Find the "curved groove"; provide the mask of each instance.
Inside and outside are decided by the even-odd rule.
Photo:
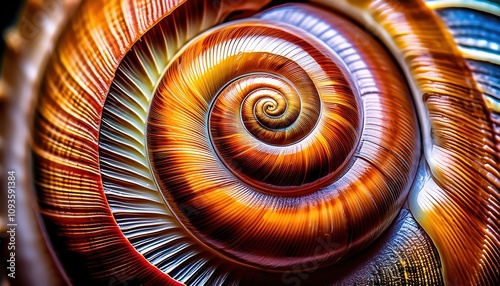
[[[422,190],[414,192],[409,202],[413,215],[429,234],[438,248],[444,267],[445,282],[455,284],[473,283],[480,284],[494,284],[500,280],[498,271],[493,266],[498,260],[499,239],[489,229],[498,229],[498,211],[493,211],[498,205],[498,180],[499,176],[496,151],[494,147],[494,133],[481,93],[477,90],[472,75],[444,25],[431,10],[422,3],[415,1],[405,2],[404,6],[396,0],[372,3],[324,3],[325,5],[334,6],[357,19],[378,35],[396,57],[406,74],[413,91],[414,99],[418,108],[424,144],[424,152],[432,173],[433,180],[428,181]],[[468,139],[465,144],[461,143],[465,137]],[[458,125],[449,124],[454,122],[463,123]],[[391,11],[390,15],[384,11]],[[469,214],[466,218],[463,214]]]
[[[312,0],[322,5],[294,4],[272,7],[256,15],[269,1],[190,0],[168,1],[97,0],[85,1],[64,33],[47,68],[36,112],[33,149],[39,207],[56,249],[74,283],[105,285],[125,276],[127,283],[210,285],[283,284],[410,283],[439,285],[443,283],[496,284],[500,279],[497,266],[500,262],[500,164],[500,106],[498,89],[499,39],[495,29],[499,8],[491,0],[473,4],[457,0],[430,1],[427,6],[419,1],[342,1]],[[379,37],[398,60],[411,89],[420,121],[426,168],[417,169],[421,146],[417,123],[409,93],[397,67],[376,40],[349,21],[328,11],[329,7],[342,11]],[[403,207],[411,187],[410,208],[416,219],[428,233],[440,253]],[[247,18],[222,24],[228,18]],[[486,22],[485,29],[479,29],[477,21]]]
[[[268,16],[272,20],[264,25],[254,21],[242,21],[212,30],[191,43],[168,69],[153,99],[148,125],[148,143],[151,159],[163,194],[174,212],[192,235],[228,258],[243,260],[246,264],[263,269],[285,270],[303,262],[321,260],[326,265],[359,251],[380,234],[394,218],[395,212],[402,204],[409,188],[406,174],[415,174],[418,155],[416,125],[404,86],[399,84],[398,78],[387,75],[379,81],[365,81],[364,88],[375,82],[373,91],[362,96],[364,111],[368,113],[361,146],[349,170],[339,178],[332,179],[310,194],[300,194],[294,197],[272,196],[239,183],[223,169],[213,156],[204,123],[212,98],[223,85],[231,79],[269,69],[273,65],[281,66],[280,74],[288,74],[281,61],[286,54],[290,61],[300,62],[308,57],[320,59],[322,70],[317,68],[315,61],[308,64],[308,76],[318,82],[316,86],[325,106],[320,126],[337,119],[328,113],[328,100],[339,98],[339,104],[350,104],[342,98],[350,92],[338,75],[315,74],[316,69],[335,73],[337,69],[321,60],[325,56],[335,63],[342,75],[350,74],[348,67],[336,59],[335,54],[350,52],[346,38],[355,33],[345,21],[305,5],[292,5],[269,10],[270,14],[310,13],[318,15],[317,19],[311,17],[311,23],[319,20],[333,30],[339,25],[343,36],[327,43],[320,42],[299,30],[291,34],[292,26],[280,24],[286,17]],[[281,154],[293,156],[293,162],[298,162],[316,138],[333,138],[326,127],[318,127],[303,141],[280,148],[259,143],[254,137],[238,131],[244,129],[240,120],[220,127],[229,129],[223,133],[214,133],[221,138],[220,146],[214,138],[216,149],[220,147],[222,156],[234,145],[236,152],[249,152],[238,165],[243,173],[247,167],[258,166],[260,157],[275,156],[279,162]],[[340,246],[336,249],[328,249],[314,257],[307,256],[313,251],[316,232],[331,236]],[[360,76],[367,76],[378,67],[390,69],[389,60],[376,61],[367,56],[356,67]],[[397,127],[382,121],[383,114],[393,114],[399,118]],[[377,166],[381,164],[386,168],[384,172],[389,183],[379,183]],[[352,117],[340,114],[338,122],[349,121]],[[352,43],[354,50],[363,47],[363,41]],[[198,211],[193,214],[178,207],[185,206]],[[255,67],[259,54],[266,55]],[[333,90],[329,84],[320,84],[323,79],[333,84]],[[362,214],[369,213],[370,219],[361,219]],[[230,65],[236,59],[243,59],[236,65]],[[226,155],[233,160],[238,160],[238,156]],[[369,159],[369,163],[360,159],[361,155]],[[401,139],[388,138],[388,133]],[[223,145],[223,138],[232,138]],[[412,142],[399,145],[393,142]],[[380,50],[373,51],[380,58]],[[285,166],[282,170],[284,175],[288,170]],[[214,48],[208,43],[218,43]],[[391,96],[391,100],[385,100],[385,96]],[[298,39],[299,34],[306,42]],[[315,230],[311,233],[307,233],[310,228]],[[267,46],[258,43],[269,42]],[[234,232],[241,234],[234,238]]]

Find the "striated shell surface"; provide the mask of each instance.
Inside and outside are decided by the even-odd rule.
[[[9,30],[0,90],[3,110],[3,171],[14,170],[17,175],[18,260],[20,280],[6,280],[15,285],[325,285],[499,285],[500,281],[500,141],[500,5],[494,1],[441,0],[326,1],[134,0],[28,1],[17,26]],[[8,215],[0,226],[6,230]]]

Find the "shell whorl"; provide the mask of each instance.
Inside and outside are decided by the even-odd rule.
[[[258,15],[263,20],[274,19],[267,22],[242,21],[211,31],[192,42],[168,68],[152,100],[148,122],[148,152],[163,196],[191,233],[206,240],[207,244],[233,258],[256,266],[286,269],[305,261],[337,261],[380,235],[393,219],[410,187],[418,161],[418,148],[415,118],[402,80],[388,76],[381,85],[366,71],[394,68],[387,57],[375,63],[365,58],[342,62],[337,53],[359,54],[359,43],[351,43],[348,35],[359,31],[348,29],[344,19],[327,20],[326,15],[313,8],[298,6],[284,7]],[[303,17],[307,14],[321,14],[316,20],[333,32],[329,38],[309,40],[303,26],[283,28],[279,23],[287,13],[291,19]],[[281,98],[283,113],[279,115],[263,115],[268,97],[284,94],[275,84],[285,85],[296,92],[288,93],[293,99]],[[329,235],[340,247],[316,251],[317,235]],[[384,114],[393,114],[400,119],[396,124],[380,121]],[[382,174],[376,166],[381,164],[397,166]],[[179,206],[200,210],[196,215],[183,213]],[[362,73],[366,82],[358,86],[348,83],[359,79]],[[368,212],[372,216],[369,221],[356,214]],[[371,42],[375,54],[384,52]],[[354,78],[346,78],[355,67]],[[366,122],[362,128],[361,108]],[[343,26],[345,30],[336,31],[335,26]],[[332,50],[322,48],[321,40]],[[387,179],[384,184],[379,180],[380,175]],[[393,146],[391,139],[401,143]]]
[[[500,254],[498,212],[494,210],[498,204],[498,132],[486,104],[489,100],[482,95],[480,86],[474,80],[474,76],[446,27],[424,3],[413,1],[404,5],[396,1],[388,1],[383,3],[342,3],[337,8],[350,14],[376,30],[381,31],[379,36],[391,50],[410,79],[409,83],[419,115],[426,161],[429,166],[427,182],[413,192],[409,200],[410,208],[414,216],[431,237],[440,253],[444,268],[445,283],[453,284],[497,284],[500,279],[494,265],[500,263]],[[486,6],[495,11],[499,8],[490,3],[478,3],[477,7]],[[450,1],[436,1],[438,6],[448,6]],[[380,13],[385,10],[390,10],[392,14]],[[468,7],[475,10],[476,5],[472,4]]]
[[[203,285],[208,284],[378,284],[401,282],[423,284],[496,284],[500,276],[495,266],[500,261],[499,236],[498,94],[495,88],[497,57],[493,43],[487,52],[474,53],[485,41],[473,41],[455,15],[484,12],[498,16],[498,6],[491,3],[456,5],[447,0],[431,1],[427,4],[417,1],[316,1],[278,5],[273,1],[98,1],[83,1],[59,39],[42,78],[33,128],[33,157],[36,192],[44,224],[68,276],[77,283],[112,284],[124,279],[130,283]],[[497,23],[494,15],[485,22]],[[449,8],[462,5],[468,10]]]

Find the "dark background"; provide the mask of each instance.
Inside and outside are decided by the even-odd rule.
[[[0,31],[1,35],[0,46],[0,68],[2,65],[5,48],[5,29],[9,27],[15,23],[18,17],[21,8],[25,2],[25,0],[7,0],[0,4]]]

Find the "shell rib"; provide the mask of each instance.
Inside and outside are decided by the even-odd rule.
[[[291,144],[289,148],[317,154],[314,164],[323,164],[328,172],[319,174],[306,170],[306,176],[292,183],[289,187],[314,184],[322,189],[317,202],[311,202],[324,212],[316,223],[311,221],[314,230],[311,232],[306,229],[302,233],[295,233],[301,229],[285,231],[298,219],[312,218],[315,211],[307,200],[319,195],[309,195],[295,200],[294,198],[284,199],[289,201],[290,209],[297,213],[286,219],[287,208],[271,208],[270,217],[259,218],[260,221],[267,221],[268,227],[276,226],[283,215],[283,233],[268,237],[271,244],[257,243],[261,247],[255,258],[237,253],[249,253],[248,242],[233,251],[222,251],[222,255],[234,260],[243,259],[243,264],[264,267],[271,266],[276,269],[286,269],[305,261],[324,261],[324,266],[335,262],[367,246],[369,242],[378,237],[394,219],[401,207],[415,173],[418,158],[418,138],[415,132],[416,125],[406,88],[396,76],[379,74],[379,71],[394,69],[390,66],[390,60],[382,59],[379,61],[367,57],[360,60],[354,57],[346,62],[336,55],[356,54],[356,49],[364,48],[362,43],[353,38],[352,45],[345,42],[352,32],[344,20],[327,20],[328,16],[313,8],[300,7],[310,13],[318,13],[324,26],[338,25],[347,31],[321,39],[327,46],[318,49],[306,41],[297,38],[293,40],[304,43],[302,49],[320,58],[318,67],[312,67],[318,71],[305,71],[314,80],[318,95],[311,94],[311,99],[302,99],[301,108],[317,104],[321,98],[322,113],[326,114],[325,119],[307,113],[312,119],[318,118],[320,126],[312,125],[292,136],[285,135],[284,141],[277,142]],[[130,9],[130,15],[123,15],[110,5],[102,15],[116,15],[107,25],[96,22],[94,27],[92,16],[86,14],[100,5],[85,3],[73,23],[72,29],[65,36],[57,52],[62,57],[55,57],[47,72],[37,114],[35,150],[36,167],[41,171],[37,175],[41,206],[49,229],[56,228],[64,233],[64,240],[71,253],[83,253],[93,248],[94,257],[85,257],[83,261],[91,275],[97,279],[109,276],[109,274],[93,268],[93,259],[99,259],[107,271],[110,271],[109,253],[113,253],[113,249],[131,249],[117,232],[118,229],[111,219],[102,188],[111,188],[107,193],[114,191],[112,186],[118,181],[127,178],[119,174],[121,166],[103,157],[103,186],[98,183],[101,180],[100,170],[97,164],[98,153],[97,134],[106,93],[110,90],[114,70],[118,69],[118,63],[136,38],[147,30],[147,27],[157,22],[158,16],[173,11],[173,5],[156,7],[160,10],[144,11],[149,17],[134,14],[143,10]],[[114,256],[113,259],[120,262],[117,270],[128,269],[138,279],[166,279],[134,252]],[[210,238],[208,230],[202,230],[211,224],[200,225],[201,220],[179,218],[189,232],[201,233],[200,239],[211,248],[220,252],[225,247],[214,242],[220,240],[220,231],[214,231],[218,236]],[[200,209],[210,208],[197,203],[182,201],[183,195],[171,187],[161,189],[176,216],[185,215],[185,207]],[[286,182],[267,181],[263,178],[259,189],[248,189],[255,197],[254,208],[260,205],[264,212],[267,203],[270,207],[275,202],[266,202],[265,194],[260,192],[269,189],[269,185],[282,184]],[[316,140],[324,141],[322,133],[335,132],[335,135],[325,143],[325,150],[338,153],[334,162],[306,146]],[[335,249],[326,249],[323,253],[314,254],[314,245],[317,235],[331,235],[336,245],[341,245]],[[285,248],[275,253],[274,245],[286,242],[285,246],[293,250],[305,241],[311,245],[293,255],[298,258],[293,262],[290,259],[280,260]],[[157,172],[165,172],[157,168],[165,163],[162,160],[164,147],[157,146],[157,139],[152,139],[150,151]],[[169,80],[175,72],[173,69],[182,67],[180,62],[189,63],[190,47],[182,51],[182,55],[170,65],[164,78]],[[129,122],[133,132],[134,121],[131,118],[143,114],[139,109],[138,113],[123,113],[115,108],[116,117],[109,118],[118,122]],[[385,114],[393,114],[401,119],[383,130],[377,130]],[[227,78],[219,78],[220,83],[205,91],[208,96],[215,94],[225,81],[239,75],[228,73]],[[102,151],[107,150],[107,144],[120,137],[113,136],[112,133],[103,133]],[[205,9],[205,19],[216,19],[225,11]],[[226,131],[213,131],[215,120],[211,126],[214,147]],[[131,256],[141,262],[140,266],[145,268],[139,272],[137,264],[129,265],[124,257]],[[177,21],[176,13],[182,13],[182,5],[176,11],[165,18],[166,23]],[[160,136],[175,134],[170,129],[167,133],[161,130],[155,130],[154,124],[150,127],[152,135],[159,133]],[[405,143],[393,145],[393,151],[388,152],[389,136]],[[161,94],[169,90],[167,82],[161,81],[156,94]],[[126,75],[123,80],[129,80],[129,84],[117,86],[117,90],[133,86],[134,78]],[[287,31],[277,26],[270,36],[279,39],[279,35]],[[169,185],[176,180],[163,180],[163,174],[156,174],[162,186]],[[165,175],[168,178],[177,176],[168,172],[180,172],[179,175],[186,175],[180,168],[168,170]],[[243,61],[249,67],[241,66],[241,70],[260,72],[250,66],[253,60]],[[156,112],[161,108],[161,97],[153,102],[152,111]],[[249,31],[259,32],[270,28],[260,26],[249,26]],[[385,174],[378,165],[384,162],[393,169]],[[138,46],[129,54],[142,60],[135,51],[148,51]],[[307,27],[301,27],[300,22],[287,23],[297,25],[298,33],[303,33]],[[285,20],[286,9],[272,16]],[[387,184],[373,177],[376,173],[388,179]],[[378,74],[374,78],[385,77],[384,85],[375,80],[370,72]],[[151,81],[152,69],[145,69],[152,87],[157,84]],[[127,30],[112,23],[120,23],[127,18]],[[361,117],[357,101],[363,102],[363,112],[367,113]],[[367,213],[374,216],[368,222],[359,215]],[[227,187],[228,196],[240,187]],[[131,7],[141,7],[141,4],[124,2],[122,5],[132,5]],[[344,79],[352,68],[354,79]],[[181,168],[190,160],[188,155],[180,163]],[[305,35],[303,37],[319,46],[323,45]],[[86,58],[95,58],[95,63],[81,60]],[[358,127],[363,117],[366,118],[363,128]],[[96,218],[95,223],[89,223],[89,215]],[[331,76],[321,71],[334,69]],[[150,122],[158,119],[158,116],[152,113]],[[181,149],[172,156],[184,156]],[[231,151],[218,155],[232,157]],[[92,236],[92,244],[82,243]],[[380,58],[381,48],[373,51]],[[202,175],[205,171],[197,170],[193,174]],[[113,197],[120,192],[112,193],[109,202],[113,202]],[[300,54],[293,61],[301,63]],[[249,243],[260,236],[249,237]],[[70,43],[79,42],[79,49]],[[344,175],[342,168],[350,165]],[[118,222],[120,211],[114,213]],[[140,134],[141,128],[135,128],[136,134]],[[105,115],[104,128],[109,122]],[[366,177],[366,180],[358,180],[357,176]],[[83,23],[80,19],[92,17]],[[196,55],[196,45],[191,48]],[[130,165],[140,167],[140,162]],[[109,171],[105,165],[114,166]],[[259,69],[265,72],[265,64]],[[162,100],[172,100],[174,97],[168,97]],[[193,27],[188,26],[187,35]],[[62,210],[68,215],[60,216]],[[193,223],[202,229],[193,228]],[[107,41],[113,41],[115,45],[108,44]],[[250,164],[241,160],[239,164]],[[287,236],[293,240],[282,240]],[[178,40],[183,34],[176,34]],[[175,105],[168,107],[175,111]],[[208,147],[211,140],[205,140]],[[358,135],[362,128],[365,133]],[[181,197],[170,198],[174,194]],[[229,224],[222,227],[228,230]],[[117,209],[111,205],[112,212]],[[224,217],[224,213],[215,214]],[[391,100],[384,99],[391,95]],[[188,102],[181,103],[188,107]],[[365,202],[358,206],[358,201]]]
[[[80,2],[79,0],[70,0],[48,1],[44,3],[34,0],[27,1],[20,14],[17,25],[10,28],[4,35],[7,49],[2,61],[2,71],[0,77],[0,153],[0,182],[3,186],[7,186],[7,172],[11,171],[15,172],[15,208],[16,212],[15,221],[16,245],[15,258],[17,266],[15,277],[11,282],[20,285],[64,285],[68,279],[58,263],[57,259],[53,257],[53,251],[45,236],[44,227],[40,224],[36,200],[33,196],[33,182],[30,152],[32,137],[31,131],[33,116],[33,106],[36,101],[41,80],[41,75],[54,48],[56,40]],[[7,187],[0,190],[2,204],[0,218],[0,236],[7,237],[7,233],[9,221],[7,215]],[[2,254],[8,255],[7,239],[1,239],[6,243],[1,245]],[[0,280],[4,283],[3,279],[7,272],[2,270]]]
[[[144,1],[86,1],[80,8],[64,34],[48,66],[38,105],[35,129],[44,131],[35,133],[34,152],[38,195],[47,228],[54,237],[54,241],[61,240],[72,257],[61,257],[74,280],[84,283],[90,279],[107,283],[112,277],[142,279],[152,283],[175,284],[173,280],[154,267],[132,248],[115,223],[103,193],[98,161],[98,132],[102,107],[116,70],[120,61],[135,41],[156,22],[168,15],[181,4],[177,1],[148,2]],[[222,4],[216,16],[229,13]],[[79,266],[77,272],[71,269],[70,261]],[[87,271],[80,272],[82,265]],[[92,256],[84,256],[91,251]],[[206,2],[199,3],[208,6]]]
[[[198,244],[203,244],[203,240],[197,241],[198,236],[194,235],[195,240],[191,239],[191,243],[186,248],[186,243],[190,238],[182,238],[182,226],[172,219],[172,214],[188,217],[195,221],[194,216],[204,216],[199,205],[195,204],[191,205],[183,202],[171,205],[172,211],[161,207],[161,198],[155,192],[155,184],[151,175],[147,173],[148,159],[144,156],[148,151],[142,137],[146,132],[145,127],[146,115],[149,108],[148,104],[156,87],[155,82],[160,80],[161,71],[158,67],[164,66],[172,54],[165,44],[170,42],[177,46],[181,45],[178,38],[172,36],[162,23],[152,29],[132,48],[132,52],[125,57],[116,75],[116,81],[112,86],[103,114],[104,121],[101,127],[100,158],[103,177],[104,190],[118,223],[125,235],[137,249],[155,265],[163,270],[175,272],[176,279],[181,279],[192,282],[193,275],[200,272],[205,272],[210,269],[212,280],[219,275],[220,270],[227,267],[218,267],[215,271],[210,266],[217,258],[207,254]],[[180,156],[185,153],[194,155],[193,165],[200,160],[200,152],[190,152],[188,147],[194,144],[208,148],[211,143],[207,136],[202,140],[194,137],[208,129],[202,121],[193,125],[195,115],[201,120],[207,116],[193,112],[199,110],[209,112],[209,106],[193,107],[198,102],[211,102],[207,99],[199,101],[194,97],[185,96],[185,100],[179,99],[180,105],[161,103],[168,108],[151,108],[169,119],[184,122],[180,124],[158,124],[159,128],[169,128],[169,132],[156,132],[161,136],[166,136],[164,140],[154,139],[161,143],[180,140],[178,147],[166,146],[177,151],[169,156],[177,156],[178,159],[168,164],[169,166],[180,165],[188,162],[189,156]],[[387,80],[380,80],[370,79],[365,63],[354,57],[348,61],[351,69],[356,69],[356,74],[360,83],[359,87],[355,86],[355,93],[360,88],[367,104],[375,110],[368,118],[367,129],[373,132],[377,129],[376,125],[380,122],[377,114],[376,96],[381,93],[377,89],[394,91],[400,94],[402,106],[406,106],[406,112],[411,109],[406,96],[406,89],[398,83],[397,77],[389,76],[383,77]],[[306,12],[294,12],[296,5],[285,8],[277,9],[273,12],[265,13],[259,16],[277,21],[284,18],[287,13],[293,13],[297,15],[294,21],[299,21],[309,12],[317,13],[322,16],[315,23],[322,23],[326,27],[327,14],[322,14],[316,9],[307,9],[303,6],[297,6]],[[186,84],[189,88],[197,86],[204,87],[209,85],[212,90],[198,90],[195,94],[205,94],[209,96],[217,93],[217,85],[206,79],[216,80],[224,84],[224,78],[216,71],[208,70],[213,76],[206,75],[205,83],[203,78],[190,79],[198,84]],[[338,35],[331,43],[337,46],[332,48],[339,51],[344,47],[342,56],[356,55],[355,49],[348,46],[342,36]],[[191,269],[189,275],[175,268],[174,263],[185,260],[188,256],[190,260],[198,261],[195,268]],[[376,66],[383,70],[388,69],[388,60],[375,62],[367,56],[368,61],[372,66]],[[345,29],[344,33],[356,34],[345,20],[338,20],[337,25]],[[258,266],[266,259],[272,263],[279,260],[266,258],[262,255],[255,257],[251,265]],[[242,264],[240,256],[235,256],[233,251],[232,260],[229,253],[223,256],[237,264]],[[252,67],[254,61],[242,61],[243,65],[239,66],[238,70],[246,70]],[[185,59],[178,58],[168,65],[174,68],[182,67],[177,62],[186,63]],[[229,177],[236,174],[224,170],[219,171],[208,168],[210,173],[214,174],[227,173]],[[185,19],[176,18],[176,27],[183,27]],[[208,154],[205,148],[206,157],[213,161],[218,157],[215,153]],[[171,225],[165,226],[157,222],[160,218],[164,220],[172,221]],[[184,71],[176,77],[193,78],[191,74]],[[167,70],[166,82],[180,83],[169,76]],[[319,257],[312,261],[321,261],[321,265],[328,265],[327,261]],[[189,174],[178,170],[177,177],[181,178]],[[297,266],[308,260],[296,260],[293,265]],[[261,73],[250,73],[251,76],[262,75],[265,70],[263,67]],[[185,108],[182,112],[175,116],[174,110]],[[191,27],[196,30],[199,24],[191,22]],[[379,56],[380,50],[374,49],[372,54]],[[231,113],[224,113],[225,118],[232,119]],[[199,131],[193,132],[192,126],[199,126]],[[364,48],[361,43],[356,42],[356,48]],[[361,152],[362,157],[370,158],[369,154]],[[238,110],[218,107],[223,111]],[[158,154],[157,150],[149,150],[150,154]],[[213,38],[206,43],[218,43]],[[209,184],[216,184],[217,180],[211,179]],[[204,174],[204,171],[197,171],[192,174]],[[404,187],[393,189],[405,192]],[[235,57],[247,57],[252,56],[242,54]],[[173,100],[174,97],[165,96],[166,100]],[[325,249],[333,253],[339,249]],[[231,90],[233,86],[229,85],[224,90]],[[371,133],[374,138],[384,137]],[[388,82],[387,87],[378,83]],[[186,136],[191,136],[192,140],[185,140]],[[344,69],[345,62],[338,65]],[[356,246],[352,246],[353,251],[358,251]],[[416,130],[414,126],[405,130]],[[297,22],[289,24],[301,26]],[[412,116],[408,116],[408,120],[414,120]],[[175,134],[179,140],[172,139]],[[181,54],[185,54],[188,50],[183,50]],[[330,55],[332,51],[323,51]],[[196,51],[192,51],[192,55],[196,56]],[[242,270],[230,270],[235,273]],[[199,67],[206,66],[200,62]],[[322,38],[325,42],[330,38]],[[368,42],[367,46],[371,46],[372,42]],[[385,223],[390,223],[391,219],[388,219]],[[314,247],[314,239],[310,246]],[[266,276],[267,280],[274,276]],[[415,165],[410,167],[415,171]],[[400,199],[396,204],[402,204]],[[334,281],[337,277],[328,279]],[[169,192],[176,193],[175,189]],[[180,15],[184,13],[181,8]],[[235,167],[233,163],[229,168]],[[175,12],[172,17],[177,17]],[[166,191],[165,196],[170,196]],[[174,94],[182,94],[181,91]],[[159,145],[159,149],[165,149]],[[198,17],[194,16],[192,21]],[[260,25],[261,30],[265,29]],[[287,64],[292,65],[293,61]]]
[[[496,30],[500,8],[494,1],[470,2],[457,0],[415,1],[316,1],[278,5],[282,1],[180,0],[84,0],[63,30],[66,14],[44,22],[43,31],[32,42],[42,43],[40,56],[10,38],[9,46],[19,57],[7,62],[8,66],[19,64],[19,76],[3,74],[0,93],[9,92],[7,118],[20,132],[5,138],[7,168],[32,169],[41,222],[26,210],[32,197],[28,170],[20,175],[22,245],[33,237],[37,242],[22,252],[20,262],[31,265],[28,255],[33,248],[45,263],[40,268],[53,283],[95,284],[219,285],[450,284],[500,284],[499,178],[500,124],[500,38]],[[34,111],[32,164],[14,142],[25,149]],[[63,31],[45,69],[45,60],[59,31]],[[54,6],[27,6],[35,12],[44,7],[73,7],[63,0]],[[23,111],[24,120],[15,121],[15,110]],[[41,82],[36,107],[30,107]],[[53,247],[41,245],[45,235]]]
[[[273,19],[268,22],[238,22],[210,32],[196,40],[173,61],[159,85],[151,106],[148,124],[148,145],[152,164],[163,195],[189,231],[200,240],[235,260],[257,266],[286,269],[305,262],[325,261],[325,266],[361,249],[386,229],[403,203],[416,169],[418,156],[416,125],[405,87],[394,77],[372,79],[377,67],[390,70],[387,58],[373,63],[368,56],[345,63],[336,60],[337,55],[330,51],[314,48],[322,45],[308,39],[299,21],[295,22],[299,29],[284,28],[274,23],[285,22],[287,12],[292,19],[318,14],[326,30],[339,31],[321,39],[337,53],[359,53],[360,42],[351,43],[349,26],[341,20],[330,20],[318,10],[298,5],[266,12],[259,17]],[[268,70],[288,80],[297,88],[302,104],[301,114],[288,128],[257,126],[265,132],[285,130],[291,141],[284,144],[276,137],[266,144],[246,127],[246,106],[253,95],[242,82],[246,80],[258,81],[257,91],[265,90]],[[320,253],[316,249],[316,237],[328,235],[340,246]],[[356,102],[358,95],[363,103],[365,122],[363,133],[357,145],[360,117]],[[355,82],[364,76],[367,83],[360,86],[361,94],[342,77],[353,72]],[[310,78],[318,93],[309,94],[304,88]],[[392,123],[378,121],[389,113],[400,119]],[[197,214],[186,216],[178,206],[200,210]],[[308,111],[307,104],[317,104],[318,113]],[[296,127],[304,137],[300,142],[294,136]],[[228,171],[218,162],[211,149],[216,151]],[[347,170],[340,169],[346,157],[350,160]],[[208,115],[210,138],[205,135]],[[296,64],[304,69],[304,76],[297,72]],[[212,99],[221,87],[221,92],[209,108]],[[372,47],[380,59],[383,51]],[[312,31],[312,36],[321,35],[323,31]],[[286,112],[294,112],[290,101]],[[241,64],[233,64],[238,56]],[[268,90],[260,100],[267,99]],[[232,79],[238,79],[224,87]],[[301,191],[299,198],[293,195]],[[212,48],[211,43],[219,43]]]
[[[338,4],[328,3],[356,18],[380,37],[396,57],[407,75],[418,109],[424,145],[424,152],[432,177],[421,189],[413,192],[409,201],[413,215],[429,234],[439,251],[444,268],[445,284],[496,284],[500,279],[500,274],[497,266],[500,260],[499,219],[499,192],[498,151],[495,147],[495,133],[483,98],[464,59],[456,47],[452,38],[439,18],[424,4],[418,1],[410,1],[403,5],[396,1],[384,1],[371,4],[363,1],[355,3],[342,2]]]

